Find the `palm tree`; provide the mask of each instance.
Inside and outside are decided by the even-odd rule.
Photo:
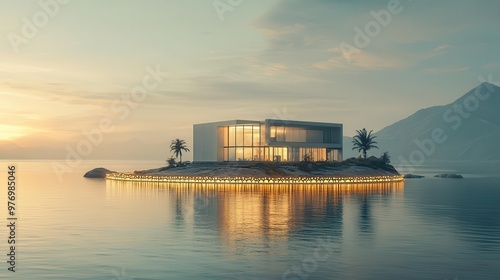
[[[371,135],[373,130],[372,129],[369,133],[364,127],[362,130],[356,130],[357,134],[357,135],[354,136],[352,141],[353,145],[353,150],[357,149],[359,153],[360,152],[363,152],[364,159],[368,158],[367,157],[367,151],[373,148],[379,148],[374,144],[377,144],[377,142],[373,140],[378,136]]]
[[[182,166],[182,151],[188,152],[190,151],[186,146],[186,142],[183,140],[179,139],[175,139],[174,141],[173,139],[170,145],[170,151],[175,153],[176,158],[180,157],[179,165],[180,163]]]

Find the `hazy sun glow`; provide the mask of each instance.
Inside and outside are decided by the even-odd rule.
[[[22,137],[23,136],[27,134],[28,130],[26,127],[11,125],[0,124],[0,140],[11,140]]]

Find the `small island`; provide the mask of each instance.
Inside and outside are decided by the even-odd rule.
[[[318,183],[354,183],[377,182],[395,182],[404,180],[403,176],[391,165],[383,162],[380,158],[370,157],[366,159],[360,158],[351,158],[341,162],[308,162],[304,161],[295,163],[257,162],[200,163],[195,163],[176,165],[126,173],[111,173],[105,176],[110,180],[135,181],[174,182],[203,182],[226,183],[278,183],[282,182],[295,183],[313,182]]]
[[[437,174],[439,175],[435,175],[434,177],[439,178],[446,178],[459,179],[463,179],[463,176],[459,174]]]
[[[183,152],[191,152],[183,139],[173,139],[169,148],[174,156],[167,160],[168,166],[126,173],[108,173],[105,177],[110,180],[166,182],[257,183],[357,183],[404,181],[403,177],[390,163],[388,152],[383,153],[381,157],[367,156],[367,151],[376,147],[375,135],[363,128],[353,138],[354,149],[359,151],[361,156],[342,161],[342,124],[296,121],[266,120],[262,122],[235,120],[213,123],[194,125],[195,163],[182,162]],[[278,143],[283,146],[275,147]]]

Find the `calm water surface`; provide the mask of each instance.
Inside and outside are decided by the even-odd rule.
[[[123,171],[156,167],[162,162],[84,162],[59,181],[52,170],[50,161],[17,161],[18,174],[18,240],[16,274],[8,272],[5,256],[0,269],[0,279],[500,279],[500,176],[474,175],[462,180],[429,178],[408,180],[404,183],[342,186],[304,186],[198,185],[126,183],[81,178],[83,173],[97,166]],[[0,249],[4,256],[7,250],[6,229],[0,231]],[[2,161],[0,180],[7,182],[7,166],[14,162]],[[4,190],[0,195],[0,205],[5,205],[7,198]],[[7,209],[0,211],[0,219],[6,224]]]

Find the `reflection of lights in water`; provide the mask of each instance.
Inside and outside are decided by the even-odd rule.
[[[112,180],[129,181],[152,182],[186,183],[207,183],[230,184],[246,183],[257,184],[284,184],[288,183],[297,184],[340,184],[363,183],[396,182],[404,181],[403,175],[385,176],[370,176],[348,177],[295,177],[273,178],[243,177],[222,177],[200,176],[165,176],[143,175],[139,175],[131,173],[114,173],[112,174],[107,174],[106,179]]]
[[[126,182],[122,181],[106,180],[106,195],[109,197],[114,197],[116,198],[121,197],[129,199],[141,198],[157,196],[159,191],[157,184],[150,182]]]
[[[318,216],[324,215],[327,208],[340,206],[342,198],[347,198],[357,196],[386,196],[398,194],[404,187],[404,181],[375,183],[276,183],[272,184],[252,183],[201,183],[184,182],[178,183],[162,181],[106,180],[108,198],[121,197],[140,199],[147,197],[166,197],[165,204],[169,205],[172,215],[180,215],[187,224],[195,223],[194,216],[203,215],[210,209],[217,213],[217,226],[226,242],[233,244],[238,244],[247,237],[267,237],[268,243],[283,239],[287,239],[290,229],[295,222],[307,223],[304,213],[308,207],[310,212]]]
[[[403,194],[404,188],[404,182],[361,183],[339,184],[311,183],[299,184],[287,183],[275,184],[243,183],[181,183],[146,181],[129,181],[107,180],[106,184],[108,197],[123,197],[144,198],[155,200],[161,196],[160,203],[170,210],[165,213],[171,223],[178,223],[179,219],[173,217],[181,217],[182,224],[193,228],[200,227],[210,230],[218,231],[222,246],[229,251],[238,253],[233,256],[243,256],[257,251],[261,252],[278,253],[283,250],[282,246],[287,246],[286,241],[294,231],[307,230],[317,227],[331,229],[337,227],[341,227],[344,222],[344,204],[342,200],[359,197],[389,197]],[[339,234],[343,234],[340,228]]]
[[[397,193],[404,189],[404,181],[372,183],[286,183],[263,184],[257,183],[189,183],[185,182],[181,183],[156,181],[136,181],[106,180],[107,192],[109,195],[118,194],[123,194],[130,197],[137,195],[144,196],[145,192],[157,193],[162,189],[174,189],[178,193],[183,193],[187,195],[200,192],[205,193],[222,193],[220,192],[259,194],[286,193],[294,192],[296,194],[304,194],[318,196],[326,196],[330,194],[344,196],[349,196],[354,194],[367,195],[379,195]]]

